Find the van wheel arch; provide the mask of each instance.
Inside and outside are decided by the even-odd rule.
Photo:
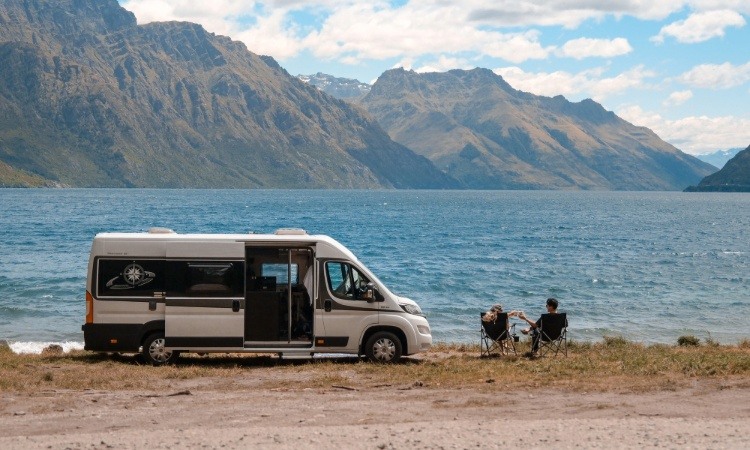
[[[398,357],[391,362],[395,362],[402,356],[407,355],[408,343],[405,335],[402,330],[396,327],[388,327],[376,326],[367,330],[364,335],[360,344],[360,355],[364,355],[371,359],[372,359],[372,349],[368,348],[372,337],[379,333],[388,333],[398,340]]]
[[[165,339],[163,330],[159,330],[146,335],[142,343],[142,350],[141,354],[144,361],[145,362],[154,366],[174,364],[180,355],[180,351],[168,351],[164,350]]]

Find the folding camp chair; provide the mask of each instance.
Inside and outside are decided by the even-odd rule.
[[[566,313],[558,313],[554,314],[542,314],[540,321],[539,334],[537,338],[539,341],[539,346],[536,352],[538,356],[544,356],[549,353],[555,356],[561,351],[567,358],[567,328],[568,324],[567,320]]]
[[[507,313],[497,313],[494,321],[485,322],[484,318],[487,313],[483,312],[480,316],[482,326],[480,330],[481,341],[480,342],[480,357],[488,357],[497,354],[507,355],[511,352],[516,356],[515,342],[513,330],[514,330],[515,324],[509,328],[508,325],[508,317]]]

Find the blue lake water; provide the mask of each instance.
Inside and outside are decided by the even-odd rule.
[[[298,227],[314,234],[328,234],[350,248],[394,292],[418,301],[428,316],[437,342],[479,342],[479,313],[496,302],[537,317],[547,297],[556,296],[569,316],[571,339],[595,342],[605,335],[620,335],[644,343],[674,343],[680,335],[690,334],[730,344],[750,337],[750,194],[715,194],[660,192],[441,191],[59,189],[0,189],[0,339],[18,343],[64,342],[81,344],[86,270],[91,240],[98,231],[143,231],[158,225],[183,233],[218,233],[271,232],[280,227]]]

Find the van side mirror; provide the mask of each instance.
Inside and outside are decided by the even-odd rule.
[[[380,293],[372,282],[369,282],[366,286],[365,290],[363,294],[362,298],[366,300],[370,303],[375,302],[380,302],[384,301],[384,297]]]

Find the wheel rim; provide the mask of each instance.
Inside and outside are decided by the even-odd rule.
[[[390,339],[386,338],[381,338],[374,343],[373,350],[373,354],[376,360],[383,361],[389,361],[393,359],[396,353],[396,346],[394,342]]]
[[[159,338],[152,341],[148,349],[150,357],[155,361],[162,363],[167,361],[171,356],[172,352],[165,349],[165,338]]]

